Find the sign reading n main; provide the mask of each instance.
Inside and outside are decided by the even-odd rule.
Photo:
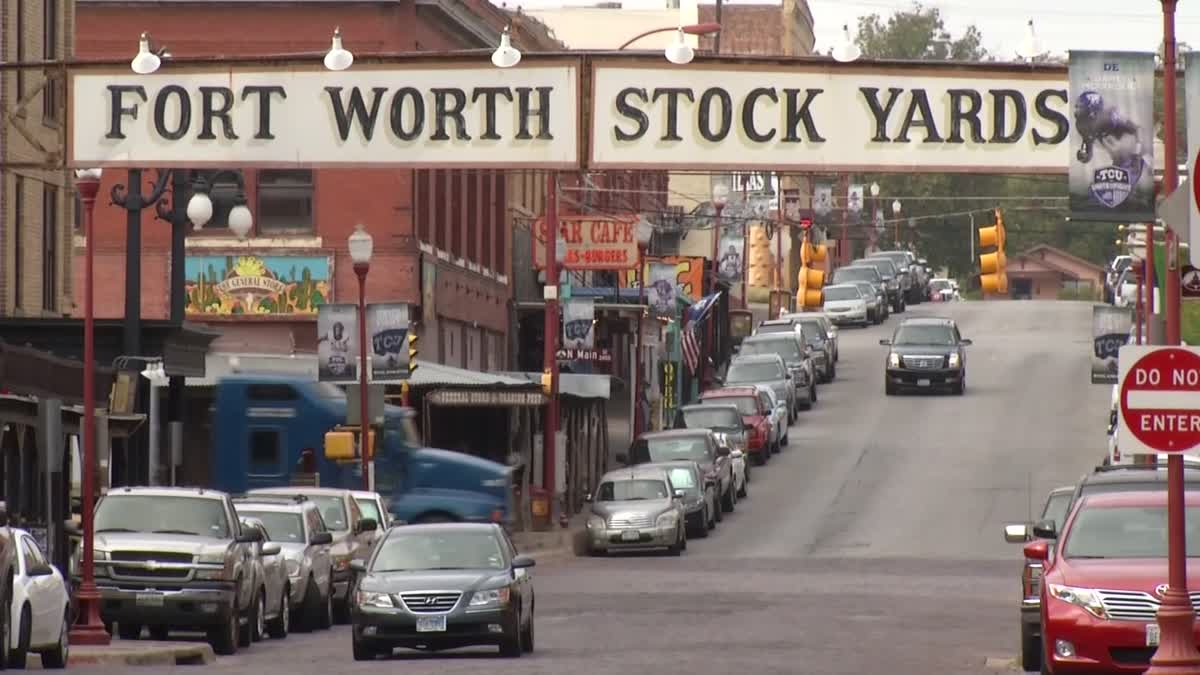
[[[370,64],[343,72],[306,69],[166,69],[148,77],[78,68],[72,78],[72,165],[160,166],[312,165],[475,166],[530,168],[785,170],[943,172],[951,171],[1065,173],[1071,120],[1065,69],[995,65],[857,64],[848,67],[818,59],[745,64],[712,58],[681,67],[643,56],[593,56],[585,69],[583,58],[529,56],[516,68],[501,70],[486,65],[412,63]]]

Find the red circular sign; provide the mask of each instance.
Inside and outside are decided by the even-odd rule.
[[[1142,356],[1126,373],[1120,387],[1120,407],[1124,426],[1138,441],[1159,452],[1183,452],[1200,444],[1200,356],[1190,350],[1174,347],[1163,347]]]

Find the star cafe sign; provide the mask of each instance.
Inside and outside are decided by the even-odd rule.
[[[637,267],[638,257],[637,243],[635,238],[636,216],[617,217],[586,215],[559,215],[559,235],[566,245],[566,253],[562,265],[568,270],[623,270]],[[544,269],[546,261],[547,220],[543,217],[536,220],[534,227],[533,248],[535,269]]]
[[[819,58],[738,63],[722,57],[702,57],[687,66],[668,66],[658,57],[592,54],[573,56],[528,54],[518,67],[502,70],[456,57],[440,61],[397,56],[338,73],[307,66],[226,66],[218,69],[181,66],[144,77],[100,66],[71,66],[71,166],[370,166],[657,170],[678,169],[1056,173],[1066,172],[1070,124],[1067,75],[1065,67],[992,64],[857,63],[850,67]]]

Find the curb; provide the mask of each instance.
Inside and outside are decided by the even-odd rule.
[[[71,648],[68,665],[119,665],[142,666],[207,665],[216,662],[216,656],[211,646],[206,643],[174,642],[161,642],[157,643],[144,643],[128,646],[116,644],[105,647],[76,646]]]

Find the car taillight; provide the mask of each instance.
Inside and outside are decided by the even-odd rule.
[[[1040,593],[1040,587],[1042,572],[1042,566],[1039,564],[1027,563],[1024,569],[1022,582],[1024,595],[1028,598],[1037,597]]]

